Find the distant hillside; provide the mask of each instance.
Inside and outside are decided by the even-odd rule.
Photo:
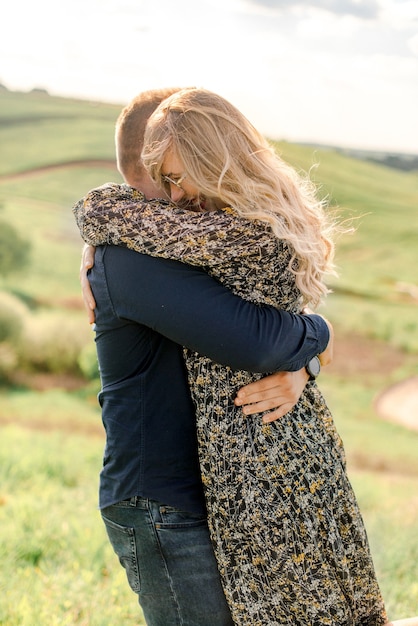
[[[115,122],[121,109],[120,105],[106,104],[55,97],[39,91],[25,93],[0,90],[0,138],[2,153],[0,160],[0,176],[18,173],[69,162],[91,160],[115,160],[114,137]]]
[[[10,91],[5,85],[0,83],[0,126],[18,124],[24,124],[25,122],[45,119],[45,116],[50,116],[56,119],[61,115],[69,116],[68,102],[74,115],[79,115],[80,110],[86,114],[86,106],[95,119],[109,113],[116,118],[123,104],[117,105],[86,100],[73,99],[51,96],[44,88],[35,88],[28,92],[18,92]],[[343,146],[304,142],[294,142],[300,145],[305,146],[311,149],[326,150],[331,150],[358,159],[378,163],[396,169],[407,171],[413,171],[418,170],[418,154],[407,154],[391,151],[378,151],[349,148]],[[18,102],[22,102],[22,98],[30,98],[36,103],[35,107],[26,118],[19,114],[19,107],[13,111],[11,115],[7,114],[8,108]],[[61,111],[60,114],[57,109],[57,105]]]
[[[303,145],[311,148],[325,150],[330,150],[358,159],[376,163],[404,171],[418,171],[418,154],[410,154],[404,153],[366,150],[319,144],[300,142],[296,142],[300,145]]]

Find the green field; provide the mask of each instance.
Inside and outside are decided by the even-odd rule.
[[[352,480],[363,510],[379,576],[392,619],[418,613],[418,453],[418,432],[379,419],[373,407],[376,395],[391,384],[418,373],[417,257],[418,207],[418,173],[407,173],[348,157],[336,151],[279,143],[276,148],[296,167],[310,172],[335,207],[356,226],[355,234],[342,236],[336,245],[340,277],[332,281],[333,292],[322,312],[332,320],[336,331],[336,361],[320,379],[345,443]],[[50,373],[41,365],[25,375],[24,382],[0,386],[0,465],[3,474],[0,489],[0,558],[2,565],[0,596],[0,623],[8,626],[141,624],[139,608],[107,541],[97,508],[97,486],[104,438],[96,398],[98,379],[87,382],[70,375]],[[89,189],[109,180],[121,181],[114,165],[113,132],[118,106],[55,98],[42,94],[23,94],[0,91],[0,220],[10,222],[31,245],[31,265],[22,272],[0,278],[0,293],[13,294],[22,302],[28,342],[34,351],[46,349],[48,336],[78,350],[93,348],[92,334],[86,319],[79,290],[78,271],[82,244],[71,211],[71,205]],[[8,357],[6,347],[0,343],[0,361]]]

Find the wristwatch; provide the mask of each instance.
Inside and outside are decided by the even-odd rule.
[[[319,374],[321,369],[320,361],[318,356],[314,356],[308,363],[305,367],[306,370],[309,375],[309,380],[315,380]]]

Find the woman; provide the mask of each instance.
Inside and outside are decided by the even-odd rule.
[[[197,353],[185,352],[192,393],[197,407],[199,451],[212,540],[225,591],[235,623],[244,626],[288,625],[380,626],[387,622],[361,515],[346,473],[343,448],[324,400],[314,381],[309,382],[297,405],[279,421],[266,425],[256,418],[244,418],[232,400],[237,390],[256,377],[215,363]],[[166,187],[176,205],[142,204],[127,186],[110,185],[93,191],[74,208],[84,240],[94,245],[105,243],[125,245],[138,251],[201,265],[236,293],[255,302],[272,304],[298,313],[304,305],[316,306],[327,291],[324,281],[325,273],[333,271],[332,228],[313,188],[280,159],[264,139],[230,102],[206,90],[190,89],[180,91],[162,103],[148,122],[142,159],[155,182]]]

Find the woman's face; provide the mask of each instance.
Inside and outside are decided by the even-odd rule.
[[[170,150],[166,153],[161,170],[163,179],[169,187],[171,200],[175,203],[196,210],[214,210],[221,207],[225,204],[217,199],[207,198],[199,193],[198,188],[193,185],[187,178],[187,173],[184,168],[183,163],[177,155],[175,151]]]

